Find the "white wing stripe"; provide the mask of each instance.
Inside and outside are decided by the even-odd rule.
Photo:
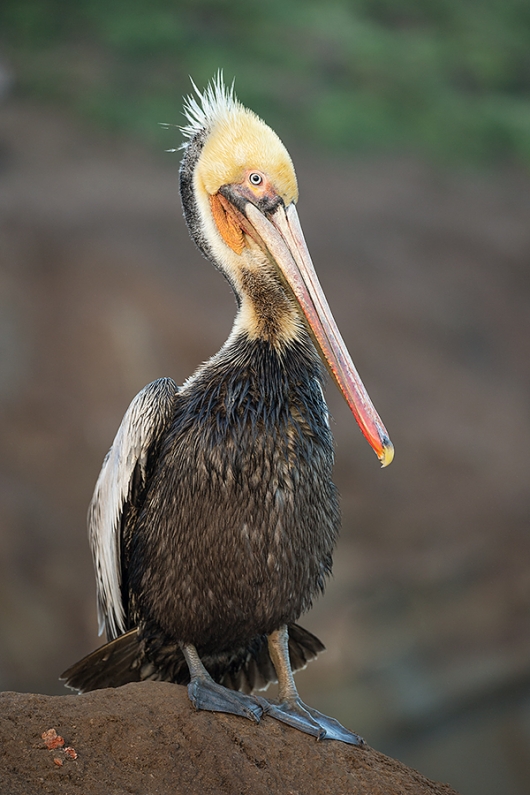
[[[131,482],[136,465],[140,464],[143,480],[149,447],[161,434],[172,416],[175,398],[178,388],[172,379],[164,378],[151,383],[138,393],[131,403],[121,423],[111,448],[104,460],[88,513],[88,530],[96,574],[98,605],[99,635],[106,626],[110,639],[126,631],[125,614],[121,593],[120,537],[123,508],[130,494]]]

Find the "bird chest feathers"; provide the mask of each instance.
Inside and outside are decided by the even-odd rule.
[[[131,552],[132,590],[141,594],[142,616],[156,619],[167,632],[178,630],[179,637],[188,637],[182,625],[191,616],[189,631],[197,642],[198,627],[204,627],[204,643],[232,643],[243,635],[267,633],[277,621],[292,622],[324,586],[339,523],[337,500],[331,477],[333,450],[321,385],[322,369],[309,339],[280,353],[266,342],[241,338],[203,367],[181,392],[170,430],[161,445],[159,461],[136,526]]]

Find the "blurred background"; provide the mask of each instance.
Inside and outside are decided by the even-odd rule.
[[[530,498],[526,452],[530,447],[530,10],[527,0],[327,0],[225,0],[2,0],[0,18],[0,689],[60,694],[60,671],[96,646],[95,588],[85,528],[86,510],[103,457],[130,400],[150,379],[169,374],[179,383],[223,344],[236,308],[228,286],[193,247],[182,221],[178,192],[179,155],[165,152],[181,142],[180,125],[183,94],[190,92],[189,74],[201,88],[221,66],[241,98],[276,129],[294,157],[300,184],[299,212],[310,250],[342,334],[397,447],[394,465],[382,472],[333,385],[328,390],[336,444],[336,480],[342,493],[343,529],[327,594],[301,622],[321,637],[329,651],[297,677],[303,699],[363,734],[370,744],[468,795],[526,795],[530,790]]]

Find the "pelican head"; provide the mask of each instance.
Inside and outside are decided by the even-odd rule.
[[[222,271],[233,287],[240,306],[233,331],[268,340],[280,347],[300,335],[305,324],[320,355],[351,409],[362,431],[384,467],[393,460],[393,446],[357,372],[334,320],[318,279],[307,248],[296,211],[298,192],[296,176],[290,156],[277,134],[254,113],[242,105],[218,75],[202,94],[194,85],[196,95],[187,99],[185,109],[188,125],[182,128],[187,139],[181,169],[181,193],[185,217],[192,236],[203,253]]]

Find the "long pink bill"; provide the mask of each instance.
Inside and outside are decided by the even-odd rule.
[[[250,202],[244,208],[245,215],[263,241],[283,280],[288,286],[300,306],[318,350],[351,409],[363,434],[376,453],[383,467],[391,463],[394,456],[394,449],[387,432],[361,380],[335,322],[314,268],[301,228],[294,203],[285,208],[282,204],[276,209],[269,219]]]

